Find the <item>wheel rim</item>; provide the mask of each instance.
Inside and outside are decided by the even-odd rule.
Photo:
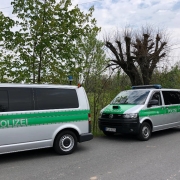
[[[146,126],[145,125],[142,129],[142,134],[144,138],[148,138],[150,134],[150,129]]]
[[[66,135],[64,135],[60,138],[59,145],[61,149],[62,150],[66,152],[70,151],[74,146],[74,140],[73,136],[72,136],[68,134]]]

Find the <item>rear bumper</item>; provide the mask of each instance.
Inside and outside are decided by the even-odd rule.
[[[93,137],[92,133],[84,133],[86,134],[81,134],[79,137],[79,142],[81,142],[88,141],[93,139]]]

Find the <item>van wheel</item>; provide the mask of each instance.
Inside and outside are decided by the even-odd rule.
[[[149,123],[145,122],[143,123],[142,124],[140,128],[140,131],[138,135],[138,138],[143,141],[145,141],[149,140],[149,139],[151,136],[151,127]]]
[[[53,145],[55,151],[59,154],[64,155],[70,154],[76,149],[77,145],[77,138],[75,134],[71,131],[61,131],[63,132],[59,133],[55,139],[54,143],[54,147]]]
[[[112,136],[116,133],[111,132],[103,131],[103,133],[107,136]]]

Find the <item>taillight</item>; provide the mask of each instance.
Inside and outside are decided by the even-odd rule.
[[[91,115],[92,114],[88,113],[88,117],[89,127],[89,132],[91,132]]]
[[[88,113],[88,120],[91,124],[91,115],[92,114]]]

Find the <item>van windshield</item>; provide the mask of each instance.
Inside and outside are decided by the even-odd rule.
[[[141,89],[143,90],[137,89],[139,90],[129,90],[120,92],[113,100],[111,103],[112,104],[131,104],[140,105],[144,104],[148,95],[150,91],[146,89]]]

